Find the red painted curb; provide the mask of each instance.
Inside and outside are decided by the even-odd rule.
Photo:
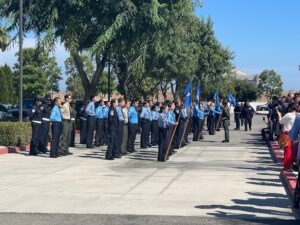
[[[8,149],[8,153],[20,153],[21,152],[20,147],[7,147]]]
[[[277,143],[273,141],[271,141],[270,140],[269,145],[271,148],[272,153],[277,164],[279,165],[283,165],[284,157],[284,156],[280,150]]]
[[[1,147],[0,150],[0,155],[3,154],[8,154],[8,148],[6,147]]]

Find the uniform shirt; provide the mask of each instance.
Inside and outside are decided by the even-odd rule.
[[[70,110],[71,120],[75,120],[77,116],[77,112],[75,108],[71,107]]]
[[[50,117],[50,112],[49,108],[47,104],[43,104],[41,107],[42,114],[42,118],[44,118],[49,119]]]
[[[150,108],[149,107],[147,108],[143,108],[143,109],[140,116],[143,120],[144,119],[152,120],[152,117]]]
[[[181,109],[181,118],[183,118],[185,120],[187,117],[187,109],[185,108],[183,109]]]
[[[118,120],[123,122],[125,119],[123,113],[122,108],[123,107],[119,106],[116,108],[118,116]]]
[[[50,118],[51,122],[62,122],[62,114],[60,108],[60,107],[55,105],[52,109],[51,111]]]
[[[226,107],[223,107],[222,116],[221,115],[222,120],[230,120],[230,109],[227,105]]]
[[[152,115],[151,118],[152,116],[152,121],[157,121],[159,117],[159,113],[156,111],[152,111],[152,113],[151,111]]]
[[[128,109],[129,108],[125,107],[122,109],[123,113],[124,119],[125,124],[127,124],[129,120],[128,115]]]
[[[67,101],[61,108],[61,110],[62,118],[66,120],[70,120],[71,119],[70,106],[70,105]]]
[[[174,125],[176,121],[175,119],[175,115],[173,111],[171,110],[169,110],[166,115],[167,124],[170,125]]]
[[[211,116],[215,116],[217,114],[221,114],[221,112],[216,110],[213,106],[211,109],[210,107],[209,114]]]
[[[128,115],[129,123],[134,124],[138,124],[138,114],[136,108],[133,106],[131,106],[128,111]]]
[[[86,112],[88,116],[95,116],[96,115],[95,110],[95,102],[93,101],[91,101],[88,105],[86,109]]]
[[[42,113],[41,106],[38,106],[34,105],[31,110],[30,117],[31,120],[34,121],[40,121],[41,123],[42,117]]]
[[[116,127],[118,124],[118,118],[117,111],[115,107],[111,107],[109,108],[108,119],[108,123],[110,127],[112,127],[116,128]]]
[[[166,116],[166,114],[164,113],[160,113],[158,119],[158,127],[163,128],[167,128],[168,122]]]
[[[289,132],[289,136],[292,141],[295,142],[297,141],[300,142],[300,114],[298,113],[294,121],[292,128]],[[297,159],[300,160],[300,145],[298,145],[298,154]]]
[[[103,109],[103,118],[107,119],[108,118],[109,108],[110,107],[104,106]]]
[[[104,108],[102,106],[98,106],[96,109],[96,118],[99,119],[103,119],[104,117]]]
[[[197,117],[200,115],[198,115],[200,110],[199,107],[199,106],[197,103],[194,107],[193,112],[193,117]]]
[[[199,109],[198,116],[200,120],[204,120],[205,114],[201,109],[200,111]]]

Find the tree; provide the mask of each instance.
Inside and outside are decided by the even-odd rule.
[[[8,65],[4,65],[3,67],[0,67],[0,91],[1,89],[0,102],[2,103],[11,104],[15,103],[15,98],[14,81],[14,77],[13,73]]]
[[[250,101],[254,101],[257,99],[258,95],[258,91],[257,87],[253,84],[246,80],[236,80],[235,83],[235,90],[236,94],[235,94],[237,101],[244,102],[248,100]]]
[[[43,0],[24,1],[24,16],[26,19],[24,23],[25,32],[34,31],[39,39],[40,46],[49,49],[53,48],[56,41],[61,41],[70,52],[82,81],[82,85],[85,91],[85,98],[89,98],[89,96],[97,92],[97,86],[106,65],[111,47],[115,41],[122,38],[131,32],[137,31],[142,32],[155,25],[162,22],[158,12],[162,6],[158,0],[145,1],[137,0],[113,0],[109,1],[105,0],[93,1],[79,0],[73,1]],[[12,1],[0,0],[0,16],[7,18],[11,18],[10,29],[16,29],[18,22],[18,1]],[[85,51],[90,51],[94,54],[93,63],[96,68],[91,80],[89,79],[80,56]]]
[[[5,29],[0,26],[0,50],[5,51],[6,47],[7,49],[8,43],[9,36],[5,30]]]
[[[258,86],[259,96],[264,95],[268,98],[272,98],[270,97],[281,95],[283,89],[282,87],[283,83],[281,79],[281,76],[278,74],[273,70],[264,70],[259,76],[259,82]]]
[[[67,91],[71,92],[72,94],[76,98],[80,99],[84,99],[85,95],[85,93],[84,89],[82,85],[81,79],[78,72],[73,58],[71,57],[70,57],[65,60],[66,73],[67,77],[66,83],[67,85]],[[96,91],[96,95],[100,94],[102,98],[104,96],[103,95],[108,93],[108,73],[104,70],[102,77],[102,78],[97,85]],[[95,69],[91,59],[91,55],[85,54],[87,55],[81,55],[81,59],[85,66],[84,70],[85,70],[88,76],[88,79],[91,80],[95,71]],[[111,76],[111,88],[113,91],[116,87],[116,81],[115,76]]]
[[[43,52],[40,52],[33,48],[24,48],[23,51],[23,92],[24,98],[33,98],[37,95],[45,95],[49,91],[54,91],[58,89],[58,82],[61,78],[61,71],[56,62],[54,58]],[[16,78],[15,82],[16,94],[19,90],[18,75],[19,63],[16,63],[14,69],[15,67],[15,78]],[[16,56],[20,55],[17,52]]]

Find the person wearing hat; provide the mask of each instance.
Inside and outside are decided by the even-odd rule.
[[[31,109],[30,114],[29,118],[30,117],[32,129],[32,136],[30,146],[30,150],[29,155],[35,156],[39,154],[40,153],[39,149],[40,143],[40,135],[42,120],[42,111],[41,107],[42,103],[41,97],[38,95],[34,98],[35,104]]]
[[[48,149],[47,150],[49,137],[50,121],[50,112],[49,105],[50,107],[50,102],[45,97],[44,103],[43,101],[41,106],[42,116],[42,123],[40,129],[40,136],[39,134],[40,140],[39,151],[43,153],[46,153]]]
[[[120,158],[117,151],[117,136],[118,120],[118,116],[116,108],[118,103],[116,99],[112,99],[111,102],[111,106],[109,109],[108,117],[109,131],[109,139],[108,146],[105,159],[108,160],[114,160],[114,158]]]
[[[149,107],[149,103],[148,102],[144,102],[142,111],[140,115],[140,117],[142,121],[141,126],[142,126],[141,141],[141,147],[142,149],[146,149],[149,145],[149,138],[151,126],[151,122],[152,118],[151,111]]]
[[[137,100],[133,100],[128,110],[128,122],[129,120],[128,129],[128,139],[127,152],[131,153],[136,151],[134,145],[138,128],[138,121],[139,123],[138,117],[139,119],[137,110],[139,102]]]
[[[69,152],[69,148],[71,137],[71,108],[70,104],[72,101],[72,96],[69,94],[67,94],[63,97],[65,97],[65,102],[61,108],[62,118],[63,119],[62,126],[63,124],[61,140],[60,145],[60,150],[59,154],[63,156],[67,155],[71,155],[73,154]]]

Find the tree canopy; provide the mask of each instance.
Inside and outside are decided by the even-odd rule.
[[[282,87],[283,83],[281,79],[281,76],[278,74],[273,70],[264,70],[259,76],[259,83],[258,87],[259,95],[264,95],[269,98],[273,97],[271,96],[277,96],[282,94],[283,89]]]

